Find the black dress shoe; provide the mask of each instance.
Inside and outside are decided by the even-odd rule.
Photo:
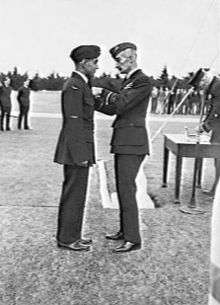
[[[114,253],[119,253],[132,251],[137,250],[141,248],[141,243],[133,243],[125,241],[122,245],[119,246],[114,249],[113,250]]]
[[[78,251],[86,251],[90,250],[90,246],[88,245],[86,245],[79,242],[81,241],[76,241],[70,244],[66,244],[61,242],[57,242],[57,246],[61,248],[64,248],[69,250]]]
[[[82,238],[78,241],[82,244],[85,245],[91,245],[92,243],[92,239]]]
[[[124,238],[124,236],[122,232],[117,232],[116,234],[108,235],[106,235],[106,239],[115,240],[123,240]]]

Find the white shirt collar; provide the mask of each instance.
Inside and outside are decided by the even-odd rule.
[[[130,78],[131,75],[138,70],[140,69],[138,68],[136,68],[132,70],[126,75],[126,79]]]
[[[74,72],[81,76],[86,83],[88,83],[88,78],[85,76],[87,75],[85,75],[79,71],[77,70],[74,71]]]

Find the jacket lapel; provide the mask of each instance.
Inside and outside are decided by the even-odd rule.
[[[141,71],[141,69],[139,69],[135,71],[130,77],[125,79],[122,84],[122,88],[124,88],[129,84],[134,81]]]

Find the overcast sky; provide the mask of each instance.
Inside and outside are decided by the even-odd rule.
[[[73,68],[69,55],[72,48],[82,44],[99,44],[103,50],[100,60],[100,71],[113,72],[114,63],[108,52],[109,48],[120,42],[129,41],[136,43],[138,47],[138,58],[139,66],[149,75],[159,76],[164,65],[168,66],[168,73],[180,76],[189,71],[194,71],[202,66],[208,67],[214,60],[219,50],[220,36],[220,27],[219,0],[79,0],[0,0],[1,41],[0,46],[0,71],[7,71],[17,65],[21,72],[28,71],[32,76],[36,71],[43,75],[54,71],[68,75]],[[213,69],[220,72],[220,55],[214,62]]]

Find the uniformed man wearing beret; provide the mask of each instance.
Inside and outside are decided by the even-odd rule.
[[[17,98],[19,105],[19,110],[18,125],[18,129],[21,129],[22,123],[23,119],[24,121],[24,129],[28,130],[29,129],[30,129],[28,122],[28,114],[30,106],[30,89],[29,87],[30,81],[31,80],[27,79],[22,86],[18,89],[18,93]]]
[[[2,86],[0,88],[0,100],[1,112],[0,125],[1,131],[4,131],[6,129],[8,132],[10,129],[10,124],[11,106],[12,108],[11,99],[11,93],[12,89],[10,85],[11,81],[9,77],[6,77],[6,78],[3,82]],[[5,124],[4,123],[6,117],[6,124]],[[5,128],[4,129],[4,124],[5,126]]]
[[[83,45],[72,50],[70,56],[74,63],[76,68],[71,77],[65,82],[62,92],[61,102],[63,122],[55,154],[54,161],[64,166],[64,178],[60,202],[58,218],[57,241],[58,246],[77,251],[88,251],[93,240],[82,238],[81,234],[87,187],[88,180],[89,168],[95,162],[93,129],[94,129],[93,117],[94,109],[94,100],[90,86],[90,82],[98,67],[98,58],[100,54],[100,47],[93,45]]]
[[[211,97],[210,102],[209,110],[206,117],[203,122],[201,127],[204,131],[209,132],[211,131],[211,135],[210,142],[214,144],[215,143],[216,143],[220,144],[220,79],[216,77],[213,77],[208,71],[202,81],[207,87],[208,85],[207,91],[207,95]],[[215,177],[213,185],[211,189],[212,190],[204,190],[203,192],[208,195],[213,196],[214,196],[217,184],[219,180],[220,174],[220,159],[215,158]]]
[[[123,240],[122,244],[112,251],[117,253],[126,252],[141,248],[141,238],[139,228],[139,224],[138,209],[136,199],[136,185],[135,180],[141,164],[146,154],[149,154],[148,134],[145,125],[145,121],[148,104],[152,88],[149,78],[137,67],[137,63],[136,46],[132,43],[126,42],[118,45],[110,49],[110,53],[116,62],[116,67],[125,77],[124,81],[121,86],[120,90],[117,89],[113,92],[106,90],[96,100],[96,110],[111,115],[117,115],[113,125],[113,133],[111,143],[111,151],[114,155],[115,169],[116,185],[120,208],[120,226],[119,231],[115,234],[106,236],[107,239],[116,240]],[[107,88],[106,83],[103,87]]]

